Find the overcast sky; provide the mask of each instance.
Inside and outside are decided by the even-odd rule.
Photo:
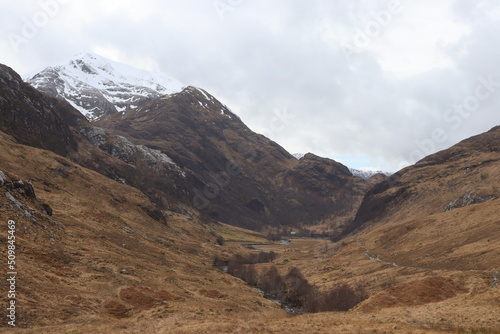
[[[22,74],[71,57],[83,51],[93,51],[111,59],[142,68],[169,73],[185,84],[204,88],[224,103],[252,129],[273,139],[292,153],[309,152],[335,159],[353,167],[369,167],[395,171],[431,153],[448,147],[461,140],[488,130],[500,122],[500,2],[495,0],[402,0],[398,1],[312,0],[141,0],[62,0],[20,1],[0,0],[0,61]]]

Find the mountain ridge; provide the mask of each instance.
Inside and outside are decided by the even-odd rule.
[[[375,170],[377,171],[364,169],[349,168],[351,172],[354,176],[357,176],[367,180],[377,175],[380,175],[386,177],[390,176],[392,173],[381,171],[383,170]]]
[[[495,126],[491,130],[464,140],[447,149],[425,157],[416,163],[397,172],[382,182],[378,183],[366,193],[354,220],[352,224],[344,233],[345,235],[363,227],[385,220],[398,218],[403,219],[407,215],[419,217],[452,209],[458,207],[498,198],[500,193],[493,185],[500,183],[498,166],[500,159],[497,154],[500,150],[500,126]],[[434,183],[434,179],[440,180],[438,184]],[[399,210],[389,210],[397,206]]]
[[[361,169],[356,168],[348,167],[352,175],[359,177],[365,180],[368,180],[378,174],[383,178],[389,176],[393,173],[387,172],[380,170],[365,169],[361,168]],[[298,160],[302,159],[306,154],[302,153],[293,153],[292,155]]]
[[[137,108],[101,117],[98,121],[90,122],[63,100],[40,94],[16,77],[15,84],[25,86],[25,91],[9,91],[4,94],[15,94],[18,103],[24,105],[25,95],[33,94],[52,103],[47,109],[49,113],[62,115],[62,131],[52,132],[47,130],[39,135],[38,142],[20,141],[24,143],[51,150],[66,142],[57,133],[70,133],[74,141],[72,151],[57,151],[62,155],[120,182],[134,186],[144,192],[160,208],[182,212],[186,206],[195,206],[205,217],[253,229],[259,229],[269,226],[275,227],[313,224],[319,221],[327,221],[335,227],[343,226],[353,216],[369,184],[354,179],[346,167],[336,168],[334,161],[312,156],[298,161],[278,144],[259,134],[253,132],[228,108],[203,89],[189,86],[178,92],[147,101]],[[24,134],[43,130],[35,125],[26,128],[9,128],[6,118],[3,132],[16,135],[21,141]],[[38,113],[36,109],[27,104],[26,119]],[[38,122],[48,126],[51,122],[49,117]],[[49,139],[55,140],[53,145],[47,145]],[[321,183],[315,182],[316,178],[323,179]]]
[[[28,73],[23,79],[34,87],[51,96],[64,99],[90,120],[96,120],[103,116],[135,108],[152,99],[165,95],[179,92],[183,86],[178,80],[163,73],[142,70],[120,63],[113,61],[91,52],[83,52],[67,60],[51,65],[36,73]]]

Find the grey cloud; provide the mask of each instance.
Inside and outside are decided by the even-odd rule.
[[[500,124],[499,114],[495,108],[499,103],[500,89],[479,105],[469,117],[449,123],[443,118],[447,110],[473,93],[480,76],[492,75],[500,81],[498,65],[500,42],[496,37],[500,24],[494,13],[499,12],[500,5],[493,1],[444,1],[439,6],[431,1],[401,1],[406,10],[371,38],[367,47],[356,50],[350,63],[340,48],[342,42],[352,42],[354,37],[376,19],[373,15],[388,8],[390,1],[330,1],[280,0],[271,2],[261,0],[221,1],[136,1],[106,2],[73,0],[68,2],[40,33],[17,53],[11,51],[5,38],[8,31],[19,29],[21,15],[30,16],[39,9],[36,4],[29,5],[12,2],[0,13],[1,53],[0,60],[22,73],[71,56],[81,51],[106,48],[120,52],[117,60],[152,59],[164,71],[176,77],[182,82],[203,87],[224,102],[254,130],[263,132],[292,152],[312,151],[324,156],[367,156],[374,166],[395,170],[420,149],[419,144],[428,140],[436,129],[443,129],[447,139],[434,144],[433,151],[448,147],[460,140]],[[384,56],[398,55],[398,61],[419,60],[413,48],[403,49],[397,42],[418,46],[424,29],[441,29],[440,22],[431,22],[425,17],[435,7],[433,17],[437,15],[442,21],[466,25],[468,32],[455,41],[444,39],[428,50],[416,50],[448,58],[451,66],[444,68],[424,68],[418,73],[407,75],[385,71],[383,64]],[[293,117],[277,131],[269,125],[277,110],[285,110]],[[232,4],[221,19],[213,3]],[[400,38],[397,34],[401,29],[409,34]]]

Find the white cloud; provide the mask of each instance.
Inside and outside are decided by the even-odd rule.
[[[458,125],[444,120],[447,110],[474,92],[479,77],[492,75],[500,82],[500,71],[497,65],[500,54],[500,41],[497,37],[500,26],[500,4],[492,0],[400,1],[400,10],[391,14],[390,18],[377,17],[394,6],[395,0],[360,1],[242,0],[132,1],[113,1],[41,0],[41,2],[9,2],[0,13],[0,61],[23,73],[88,50],[139,67],[167,72],[186,84],[201,86],[223,101],[254,130],[263,132],[292,152],[313,152],[323,156],[367,157],[362,163],[393,170],[402,166],[437,129],[443,129],[447,139],[434,145],[434,150],[446,148],[460,140],[500,124],[500,117],[496,108],[500,98],[500,89],[492,95]],[[15,52],[11,47],[8,36],[13,33],[22,34],[24,19],[30,20],[43,9],[41,3],[49,4],[60,3],[57,13]],[[295,117],[280,131],[268,131],[275,111],[285,109]],[[369,41],[356,49],[350,62],[340,46],[352,44],[360,31],[370,32]],[[223,14],[214,7],[214,3],[226,4]]]

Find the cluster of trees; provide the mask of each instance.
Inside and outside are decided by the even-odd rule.
[[[266,239],[272,241],[279,241],[283,239],[283,235],[281,233],[277,232],[270,232],[266,234]]]
[[[345,283],[326,292],[320,292],[318,288],[310,284],[297,267],[293,267],[282,277],[275,266],[271,266],[266,270],[262,272],[254,285],[265,292],[268,298],[276,299],[288,306],[306,312],[346,311],[352,308],[367,298],[366,294],[362,288],[354,289]]]
[[[266,253],[258,253],[256,258],[251,254],[250,258],[237,255],[232,257],[229,261],[223,261],[216,259],[214,265],[220,268],[223,265],[227,265],[227,272],[232,275],[245,281],[252,286],[256,287],[265,292],[267,298],[278,300],[284,305],[290,308],[304,312],[347,311],[368,297],[362,288],[353,289],[350,285],[344,284],[336,287],[326,292],[321,292],[315,287],[311,285],[297,267],[292,267],[285,275],[281,275],[276,266],[273,265],[258,272],[254,265],[255,263],[270,262],[276,257],[276,254]]]

